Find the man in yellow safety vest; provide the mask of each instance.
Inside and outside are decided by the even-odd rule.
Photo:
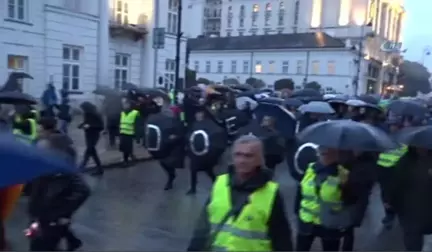
[[[134,109],[133,108],[131,102],[128,100],[123,100],[123,110],[120,117],[120,131],[119,129],[120,137],[120,150],[123,154],[124,165],[127,166],[130,158],[134,158],[133,151],[133,142],[135,138],[136,128],[135,129],[136,122],[139,116],[139,111]]]
[[[38,131],[37,122],[32,112],[29,108],[25,107],[19,107],[17,106],[15,114],[13,120],[13,134],[21,141],[27,144],[33,144],[38,136]]]
[[[261,166],[264,162],[263,153],[263,146],[260,140],[252,135],[245,135],[236,140],[233,147],[233,166],[229,167],[229,173],[221,175],[216,179],[209,199],[202,213],[189,246],[188,251],[202,251],[206,250],[215,251],[292,251],[291,229],[285,214],[283,199],[279,192],[279,185],[272,181],[272,173]]]

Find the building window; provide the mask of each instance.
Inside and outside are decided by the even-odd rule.
[[[8,55],[8,66],[7,66],[9,74],[13,72],[28,72],[28,58],[24,56],[12,55]],[[23,83],[24,79],[18,79],[17,81],[21,87],[22,89],[23,87]]]
[[[168,19],[167,32],[172,34],[176,34],[177,32],[177,24],[178,20],[177,16],[178,0],[169,0],[168,13]]]
[[[289,70],[289,62],[287,61],[283,61],[282,64],[282,73],[287,74],[288,74]]]
[[[166,59],[165,62],[165,87],[170,89],[174,86],[175,82],[175,73],[176,63],[174,59]]]
[[[242,18],[246,17],[245,16],[245,6],[243,5],[241,5],[240,8],[239,16]]]
[[[227,37],[230,37],[231,36],[231,32],[227,31],[226,34]]]
[[[218,73],[222,73],[223,71],[223,61],[218,61],[217,64],[217,71]]]
[[[244,18],[240,18],[239,21],[239,27],[243,28],[244,26]]]
[[[10,19],[21,20],[21,21],[26,20],[26,18],[28,10],[28,0],[8,0],[8,16]]]
[[[237,33],[240,35],[238,36],[243,36],[245,34],[242,32]]]
[[[319,74],[320,72],[320,62],[318,61],[312,61],[312,74]]]
[[[344,26],[349,24],[350,20],[351,12],[351,0],[341,0],[340,7],[338,23],[340,26]]]
[[[253,11],[254,13],[258,13],[259,11],[259,5],[258,4],[254,4],[253,7]]]
[[[243,61],[243,73],[245,73],[245,74],[250,72],[249,63],[249,61]]]
[[[285,15],[285,7],[284,2],[281,1],[279,4],[278,22],[278,26],[282,26],[284,25]]]
[[[312,28],[316,28],[320,26],[321,24],[322,6],[322,0],[313,0],[312,13],[311,26]]]
[[[229,6],[228,9],[228,14],[227,27],[230,28],[232,27],[232,21],[233,17],[232,6]]]
[[[256,61],[255,66],[255,73],[262,73],[262,65],[261,61]]]
[[[295,2],[294,13],[294,21],[293,19],[294,32],[297,32],[297,29],[299,21],[300,5],[300,4],[299,0],[298,0]]]
[[[129,24],[128,15],[128,3],[120,0],[118,0],[116,1],[115,18],[117,23],[120,24],[126,25]],[[69,0],[65,0],[67,1]]]
[[[129,82],[129,78],[130,78],[129,74],[130,70],[130,55],[117,53],[115,56],[115,88],[118,89],[123,89],[124,85]]]
[[[336,75],[336,71],[335,67],[336,69],[335,62],[333,61],[328,61],[327,67],[328,69],[328,74],[334,75],[335,73]]]
[[[210,73],[211,71],[211,62],[210,61],[206,61],[206,68],[205,69],[206,73]]]
[[[258,4],[254,4],[253,6],[252,19],[252,26],[257,26],[257,22],[258,16],[259,8]]]
[[[269,73],[274,73],[275,71],[275,61],[269,61]]]
[[[271,24],[270,25],[271,19],[271,4],[269,3],[266,4],[265,15],[265,26],[270,26]]]
[[[81,54],[82,50],[80,47],[72,46],[63,46],[63,71],[62,75],[63,79],[62,84],[62,88],[65,90],[80,90],[80,66]]]
[[[194,61],[194,69],[198,74],[199,70],[199,61]]]
[[[296,73],[299,74],[303,74],[303,67],[304,61],[302,60],[298,60],[297,62],[297,66]]]
[[[237,71],[237,62],[238,61],[234,60],[232,61],[231,62],[231,73],[236,73]]]

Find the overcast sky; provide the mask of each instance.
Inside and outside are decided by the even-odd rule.
[[[430,47],[432,53],[432,31],[431,27],[432,21],[432,0],[407,0],[409,1],[404,1],[407,14],[406,18],[405,25],[403,32],[403,48],[408,49],[405,54],[405,58],[409,60],[421,62],[423,52],[425,49],[425,47]],[[425,57],[425,65],[432,71],[432,55]]]

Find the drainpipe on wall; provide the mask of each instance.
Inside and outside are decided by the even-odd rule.
[[[109,14],[110,12],[108,2],[107,0],[99,0],[99,15],[98,38],[98,70],[96,82],[96,85],[112,85],[112,81],[109,77],[110,70],[109,57]]]
[[[310,51],[307,51],[306,54],[306,60],[305,65],[306,63],[305,70],[305,75],[303,81],[303,86],[305,86],[308,82],[309,69],[310,61]]]
[[[254,52],[251,52],[250,57],[250,65],[249,78],[252,78],[253,77],[254,69],[254,65],[253,61],[254,57]]]

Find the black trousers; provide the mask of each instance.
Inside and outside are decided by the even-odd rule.
[[[167,175],[168,179],[168,183],[172,183],[174,180],[176,176],[176,168],[169,165],[165,163],[161,162],[160,163],[160,164],[163,169]]]
[[[85,149],[83,160],[81,166],[84,167],[85,167],[90,159],[91,157],[95,163],[97,167],[101,167],[101,162],[97,152],[96,146],[100,136],[97,134],[90,136],[92,138],[90,142],[90,140],[86,141],[87,142],[86,151]]]
[[[38,237],[30,238],[30,251],[58,251],[58,247],[61,240],[65,235],[69,226],[56,226],[42,225],[38,228],[40,228],[39,232],[41,232],[36,236]]]
[[[110,148],[111,147],[117,146],[116,145],[118,134],[118,128],[116,127],[109,127],[108,130],[108,134]]]
[[[355,228],[353,227],[346,230],[344,236],[343,235],[342,251],[352,251],[354,250],[355,236]]]
[[[317,236],[313,235],[314,234],[308,235],[298,234],[296,240],[296,250],[294,251],[310,251],[312,245],[314,241]],[[340,249],[340,245],[341,239],[339,238],[325,238],[321,237],[322,251],[339,251]]]
[[[194,162],[192,159],[190,167],[190,190],[192,191],[196,191],[196,189],[198,181],[198,173],[201,171],[207,174],[207,176],[212,180],[210,181],[214,182],[216,178],[216,176],[213,170],[213,165],[211,164],[207,164],[203,163],[201,164],[198,162]]]

